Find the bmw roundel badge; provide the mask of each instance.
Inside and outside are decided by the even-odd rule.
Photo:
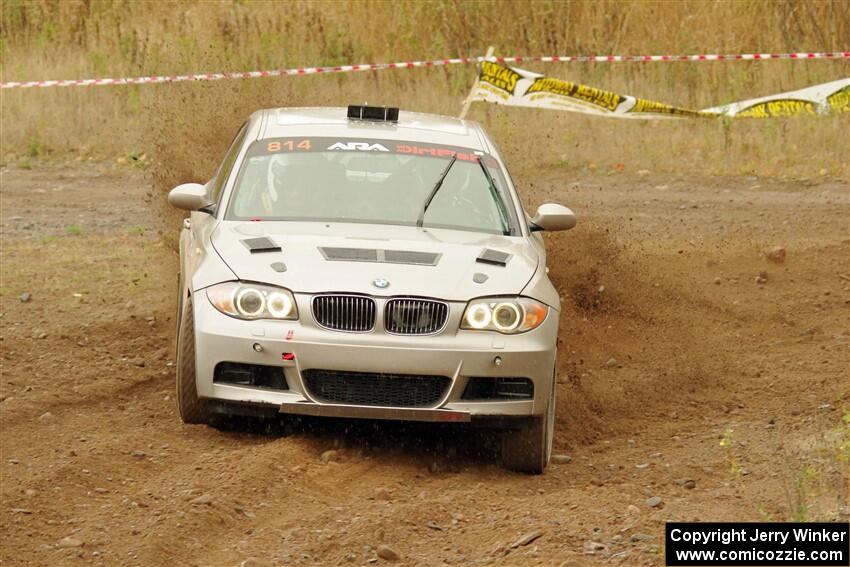
[[[377,288],[384,289],[388,287],[389,287],[390,283],[387,279],[382,278],[378,278],[374,280],[373,280],[372,284]]]

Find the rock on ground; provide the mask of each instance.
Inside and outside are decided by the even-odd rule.
[[[654,508],[661,506],[663,502],[661,497],[657,496],[654,496],[647,499],[646,502],[647,505]]]
[[[766,259],[772,262],[777,263],[784,263],[786,259],[786,249],[780,246],[775,246],[765,252]]]
[[[513,543],[511,544],[510,548],[515,548],[524,546],[528,545],[543,536],[543,532],[539,530],[536,530],[525,534]]]
[[[386,545],[383,544],[378,546],[377,551],[377,555],[382,559],[389,561],[398,561],[401,557],[398,552]]]

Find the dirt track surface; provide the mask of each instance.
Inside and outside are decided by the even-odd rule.
[[[662,565],[663,524],[672,520],[848,519],[847,464],[839,459],[839,445],[848,438],[841,419],[848,407],[848,308],[850,297],[847,182],[834,180],[694,179],[624,173],[577,178],[553,169],[525,184],[533,205],[550,196],[575,207],[582,224],[572,232],[549,236],[551,276],[563,295],[556,451],[562,459],[537,478],[502,470],[494,435],[460,428],[433,429],[384,423],[306,421],[267,426],[238,421],[223,429],[181,425],[175,412],[173,354],[175,255],[155,232],[156,220],[144,202],[145,182],[140,171],[98,164],[0,170],[2,257],[0,423],[0,565],[239,565],[250,557],[270,565],[391,564],[376,554],[380,545],[390,546],[405,565]],[[787,249],[784,263],[768,262],[762,252],[775,245]]]

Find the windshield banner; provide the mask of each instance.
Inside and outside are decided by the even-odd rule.
[[[489,61],[482,61],[477,84],[471,96],[471,100],[505,105],[553,109],[603,116],[637,119],[680,118],[752,117],[761,118],[781,116],[816,115],[850,111],[850,78],[843,79],[794,91],[698,110],[683,108],[555,78]]]

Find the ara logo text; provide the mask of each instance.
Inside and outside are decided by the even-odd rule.
[[[356,151],[375,151],[390,152],[385,146],[377,143],[371,144],[367,142],[337,142],[326,148],[329,150]]]

